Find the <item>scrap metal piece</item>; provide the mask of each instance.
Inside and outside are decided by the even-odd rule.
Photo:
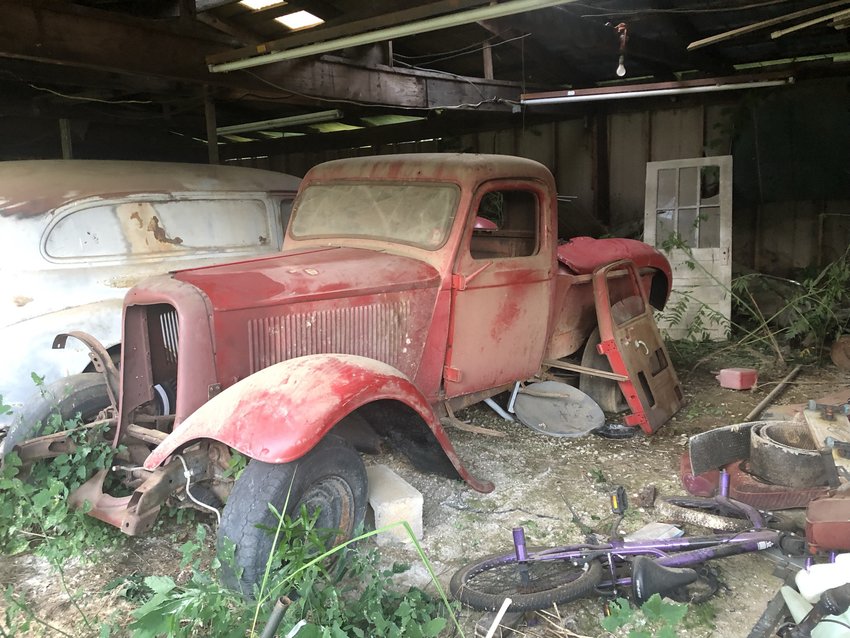
[[[734,461],[746,459],[750,457],[750,432],[753,426],[770,422],[761,421],[734,424],[707,431],[690,437],[688,451],[693,474],[698,475],[724,466]]]
[[[517,396],[514,407],[518,419],[528,427],[543,434],[558,437],[577,437],[585,435],[604,424],[605,418],[601,408],[587,395],[576,388],[556,381],[546,381],[532,384],[520,390]]]

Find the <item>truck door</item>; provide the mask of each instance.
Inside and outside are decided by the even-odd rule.
[[[452,284],[452,311],[444,377],[444,385],[447,397],[454,397],[528,378],[538,371],[546,343],[553,283],[553,236],[544,216],[553,204],[547,191],[530,183],[503,181],[493,181],[482,186],[473,201],[473,207],[453,271]]]

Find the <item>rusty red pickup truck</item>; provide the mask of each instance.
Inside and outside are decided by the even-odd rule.
[[[556,236],[558,207],[554,179],[542,164],[516,157],[460,154],[423,154],[367,157],[328,162],[310,170],[300,188],[280,255],[180,271],[144,281],[127,292],[123,315],[123,352],[118,369],[100,344],[83,333],[69,333],[85,342],[100,373],[85,383],[73,378],[61,406],[109,422],[109,436],[126,451],[124,467],[116,469],[133,494],[120,497],[104,493],[105,471],[96,474],[71,497],[76,503],[91,502],[90,514],[133,535],[146,532],[169,497],[203,508],[223,508],[219,535],[234,540],[242,584],[249,585],[262,573],[273,540],[260,526],[275,525],[267,504],[297,510],[302,504],[319,509],[319,526],[338,530],[344,538],[362,521],[366,506],[366,474],[358,451],[374,450],[377,440],[403,441],[421,466],[462,479],[478,491],[490,491],[493,484],[474,476],[455,451],[440,421],[452,410],[489,398],[540,372],[547,363],[580,353],[598,325],[591,279],[600,266],[625,259],[634,264],[645,298],[661,309],[670,292],[671,274],[666,257],[637,240],[577,238],[561,244]],[[63,444],[63,433],[22,441],[38,431],[22,423],[12,435],[24,459],[49,457]],[[235,482],[228,470],[235,451],[250,460]],[[69,335],[59,335],[57,348]]]

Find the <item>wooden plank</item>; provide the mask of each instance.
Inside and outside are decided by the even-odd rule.
[[[850,4],[850,0],[838,0],[833,2],[805,9],[782,16],[761,21],[699,40],[693,42],[688,45],[687,50],[691,51],[706,46],[731,39],[738,36],[753,32],[760,29],[769,27],[793,19],[833,8],[839,6]]]
[[[435,73],[376,66],[367,68],[331,59],[282,63],[247,73],[212,74],[208,71],[204,57],[220,46],[216,41],[208,40],[145,20],[131,19],[106,11],[66,11],[64,6],[29,6],[13,0],[0,0],[0,57],[29,60],[72,68],[92,69],[97,71],[166,79],[250,92],[271,97],[287,96],[295,103],[312,103],[313,99],[298,96],[305,95],[326,99],[353,100],[380,105],[425,108],[477,103],[484,99],[518,99],[519,83],[498,81],[472,80]],[[506,104],[487,104],[485,108],[509,110]]]
[[[601,370],[559,360],[546,360],[542,363],[547,366],[559,369],[566,370],[617,381],[625,381],[629,380],[629,376],[618,374],[613,372]]]
[[[265,42],[260,45],[211,54],[207,58],[208,64],[218,64],[275,51],[343,37],[362,32],[388,27],[487,4],[487,0],[443,0],[422,6],[346,22],[343,24],[322,26],[281,38]]]
[[[825,448],[825,441],[828,436],[837,441],[846,443],[850,441],[850,421],[846,415],[837,412],[832,420],[826,419],[820,410],[805,409],[803,412],[808,428],[817,448]],[[841,466],[850,472],[850,459],[846,458],[840,454],[839,450],[833,449],[833,455],[836,466]]]

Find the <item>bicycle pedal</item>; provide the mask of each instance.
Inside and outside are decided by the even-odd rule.
[[[492,638],[507,638],[516,634],[513,630],[519,627],[525,616],[524,612],[506,612],[502,618]],[[474,634],[475,638],[485,638],[493,624],[497,616],[497,612],[488,612],[481,617],[476,624]]]

